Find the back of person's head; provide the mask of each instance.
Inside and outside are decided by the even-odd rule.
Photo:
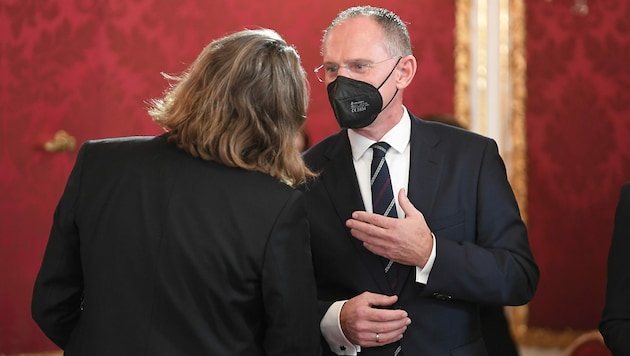
[[[180,77],[166,76],[178,82],[166,92],[163,99],[153,100],[149,113],[157,123],[170,132],[169,139],[194,156],[231,166],[263,172],[292,185],[298,184],[312,174],[304,164],[295,145],[295,139],[305,121],[308,102],[308,86],[305,72],[301,65],[299,56],[295,48],[287,44],[275,31],[268,29],[240,31],[216,40],[206,46],[191,66]]]
[[[412,50],[408,30],[405,24],[398,15],[387,9],[370,6],[355,6],[347,9],[339,13],[324,32],[322,43],[324,43],[329,32],[337,25],[348,19],[359,16],[367,16],[373,18],[380,26],[386,39],[385,45],[388,53],[392,56],[404,56],[412,54]]]

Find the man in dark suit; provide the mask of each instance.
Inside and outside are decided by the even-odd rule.
[[[609,349],[616,355],[630,355],[630,269],[627,264],[630,257],[630,181],[623,185],[616,210],[613,233],[608,258],[608,277],[606,293],[606,302],[599,328]]]
[[[33,294],[32,315],[45,334],[69,355],[244,355],[318,355],[320,334],[317,327],[316,292],[311,261],[308,225],[302,193],[291,187],[312,174],[305,166],[294,143],[304,122],[308,96],[306,78],[296,50],[273,31],[261,29],[234,33],[211,43],[165,97],[154,102],[150,114],[169,133],[156,137],[136,137],[90,141],[83,145],[55,213],[52,230]]]
[[[325,32],[322,43],[323,65],[316,69],[319,79],[326,84],[335,116],[343,130],[319,143],[304,154],[307,165],[321,175],[303,186],[311,229],[311,242],[325,349],[329,354],[363,355],[486,355],[486,349],[481,335],[478,308],[482,304],[519,305],[526,303],[533,297],[540,276],[528,243],[527,233],[495,142],[479,135],[439,123],[423,121],[407,111],[403,104],[403,91],[411,82],[417,68],[406,27],[399,17],[387,10],[365,6],[342,11]]]
[[[509,323],[505,313],[504,306],[500,305],[481,305],[479,309],[481,330],[484,341],[489,356],[516,356],[519,354],[517,346],[512,336]],[[440,122],[457,127],[466,128],[453,116],[449,114],[427,114],[421,116],[424,120]]]

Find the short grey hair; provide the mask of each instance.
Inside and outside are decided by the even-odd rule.
[[[322,42],[322,49],[328,35],[333,28],[337,25],[348,19],[359,16],[363,16],[372,17],[380,26],[385,36],[386,40],[384,44],[388,53],[392,56],[402,56],[411,55],[412,51],[410,39],[406,24],[401,20],[399,16],[387,9],[369,6],[358,6],[349,8],[339,13],[335,19],[331,23],[324,31]]]

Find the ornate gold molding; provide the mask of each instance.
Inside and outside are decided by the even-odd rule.
[[[469,73],[470,69],[471,46],[469,33],[470,1],[462,0],[456,0],[455,27],[454,56],[455,74],[454,105],[454,111],[455,117],[459,119],[464,127],[471,127],[470,99],[469,95],[470,81],[470,77]]]
[[[511,168],[510,180],[522,211],[523,217],[527,223],[527,197],[526,128],[525,124],[527,92],[526,83],[525,12],[524,0],[511,0],[510,5],[510,29],[509,74],[510,90],[505,91],[510,97],[500,101],[510,103],[509,118],[512,147],[512,155],[508,158]],[[471,46],[470,33],[471,1],[463,0],[456,0],[456,7],[455,22],[456,32],[454,53],[455,77],[454,104],[454,114],[466,127],[470,127],[471,121],[471,101],[470,97],[471,75]]]
[[[524,0],[512,0],[510,8],[510,30],[511,46],[509,63],[511,83],[511,133],[513,149],[511,162],[512,168],[512,174],[510,180],[519,204],[524,222],[528,222],[527,207],[527,154],[526,131],[526,113],[527,91],[526,83],[527,73],[526,48],[526,25]]]

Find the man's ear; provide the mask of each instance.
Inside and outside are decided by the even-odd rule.
[[[402,57],[397,67],[397,72],[396,81],[398,89],[403,89],[407,87],[412,81],[417,69],[417,63],[416,58],[412,55],[408,55],[403,57]]]

